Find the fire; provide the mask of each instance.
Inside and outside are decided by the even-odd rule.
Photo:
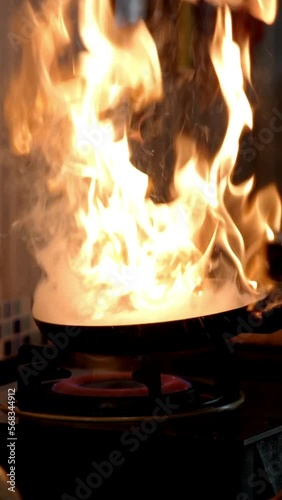
[[[248,40],[240,47],[233,38],[232,16],[229,6],[218,7],[216,27],[210,50],[210,55],[228,111],[228,125],[223,143],[212,161],[204,157],[190,138],[180,135],[176,145],[177,155],[173,191],[176,195],[170,203],[155,204],[148,196],[148,176],[131,164],[130,137],[131,114],[144,110],[150,103],[163,99],[162,74],[156,46],[144,20],[129,28],[117,27],[110,0],[80,0],[78,16],[79,34],[83,50],[75,51],[72,46],[74,36],[70,1],[46,0],[45,6],[54,16],[38,15],[26,1],[23,10],[39,26],[23,49],[22,63],[19,73],[12,83],[6,105],[6,113],[13,145],[17,152],[34,156],[44,177],[44,186],[31,216],[33,240],[38,263],[45,272],[35,294],[34,314],[38,319],[64,324],[124,324],[178,319],[213,313],[245,305],[262,296],[268,283],[262,273],[263,245],[270,230],[279,230],[281,217],[279,196],[273,187],[259,194],[250,202],[253,178],[237,187],[231,181],[237,159],[241,134],[245,128],[252,128],[252,110],[245,92],[245,82],[251,78]],[[265,19],[268,23],[274,14],[259,2],[260,13],[265,12]],[[188,151],[190,160],[183,163]]]
[[[262,20],[268,24],[272,24],[276,18],[277,10],[277,4],[276,0],[229,0],[228,3],[232,8],[237,9],[243,9],[247,10],[255,17]],[[214,5],[221,5],[225,3],[225,0],[206,0],[210,3]],[[198,3],[198,0],[184,0],[193,3]]]

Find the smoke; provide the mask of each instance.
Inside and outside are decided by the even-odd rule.
[[[231,148],[215,176],[210,176],[212,160],[205,150],[198,153],[188,118],[183,128],[183,117],[192,104],[186,105],[193,93],[194,80],[179,76],[174,66],[175,56],[170,67],[160,63],[156,45],[145,22],[140,21],[136,26],[122,29],[116,25],[110,0],[80,1],[77,18],[73,18],[73,3],[69,1],[46,0],[35,5],[25,0],[13,21],[11,33],[22,37],[23,24],[30,27],[28,36],[17,45],[20,50],[19,67],[10,83],[5,105],[5,114],[13,150],[25,160],[23,190],[26,194],[24,214],[18,224],[26,230],[29,248],[44,273],[35,293],[33,313],[37,319],[62,324],[130,324],[194,317],[243,306],[263,296],[265,290],[256,288],[252,280],[257,277],[268,284],[261,270],[262,248],[265,237],[265,221],[272,225],[275,209],[261,198],[252,204],[247,203],[251,185],[232,186],[227,171],[231,164],[244,120],[233,128],[238,134],[231,143]],[[161,28],[156,35],[159,49],[168,61],[164,32]],[[175,19],[169,20],[164,16],[161,27],[173,26],[173,32],[167,31],[175,44]],[[225,102],[214,70],[211,88],[220,95],[220,103]],[[233,94],[240,95],[245,104],[246,98],[242,84]],[[174,106],[179,88],[185,88],[178,105]],[[221,50],[219,41],[223,33],[218,32],[214,48]],[[224,30],[224,15],[221,9],[221,29]],[[162,152],[156,168],[157,148]],[[164,74],[164,69],[171,71],[171,79]],[[177,113],[184,102],[181,119]],[[240,115],[235,103],[233,115]],[[223,124],[227,116],[225,104],[223,115]],[[269,191],[266,196],[277,202]],[[247,237],[251,226],[253,237]],[[172,92],[174,81],[179,83]],[[215,150],[216,159],[221,150]],[[235,49],[232,40],[228,45]]]

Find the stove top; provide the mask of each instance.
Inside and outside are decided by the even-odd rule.
[[[281,374],[282,348],[269,345],[254,348],[242,343],[237,343],[233,355],[239,365],[240,397],[227,404],[202,402],[205,409],[195,405],[197,391],[214,388],[213,371],[214,359],[204,351],[183,353],[177,360],[177,374],[173,357],[165,367],[161,366],[161,387],[167,386],[169,392],[163,395],[162,405],[168,395],[181,398],[169,402],[167,409],[152,416],[153,409],[140,404],[136,412],[135,401],[149,398],[148,386],[135,375],[136,369],[126,360],[117,361],[113,368],[112,358],[104,357],[97,371],[89,377],[89,367],[93,362],[93,356],[79,355],[82,368],[64,368],[64,380],[54,379],[46,382],[43,392],[64,397],[61,409],[44,413],[39,400],[34,407],[20,409],[16,406],[17,420],[17,479],[23,500],[64,500],[84,498],[107,499],[118,491],[127,499],[150,492],[163,496],[170,495],[180,498],[185,495],[194,500],[213,497],[224,500],[271,500],[282,488],[281,460],[282,438],[282,378]],[[7,415],[5,407],[8,388],[17,386],[15,381],[1,387],[1,464],[7,467]],[[106,395],[117,407],[98,408],[96,403],[104,404]],[[78,386],[95,393],[80,395],[76,394]],[[123,406],[124,401],[132,398],[135,404]],[[117,391],[115,396],[106,394],[107,391]],[[119,371],[119,378],[112,377],[113,372]],[[134,391],[130,398],[127,391]],[[174,407],[181,405],[181,411]]]
[[[172,421],[203,416],[209,417],[224,412],[230,412],[239,408],[244,400],[244,394],[240,392],[237,399],[230,401],[216,393],[216,389],[210,379],[187,379],[174,375],[161,375],[162,384],[160,394],[153,397],[149,396],[147,386],[132,380],[132,373],[126,372],[105,372],[92,374],[83,370],[73,370],[70,377],[60,381],[38,384],[32,392],[26,391],[19,397],[19,391],[16,392],[17,396],[16,414],[20,421],[27,420],[52,422],[62,426],[69,424],[96,428],[101,424],[111,427],[118,424],[123,425],[132,422],[141,422],[145,419],[160,422],[167,418]],[[3,413],[8,412],[8,406],[3,397],[4,387],[0,407]]]

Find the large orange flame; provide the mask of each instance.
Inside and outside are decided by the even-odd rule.
[[[130,29],[116,26],[110,0],[79,0],[79,34],[85,50],[73,55],[71,68],[58,63],[69,47],[73,36],[69,1],[47,0],[46,5],[53,13],[52,22],[33,11],[27,1],[23,8],[38,26],[31,40],[24,46],[21,69],[11,86],[6,107],[12,140],[16,150],[21,153],[40,152],[48,163],[46,183],[48,204],[46,216],[46,202],[38,203],[32,217],[38,233],[45,234],[45,246],[36,249],[37,260],[45,272],[45,278],[38,286],[35,297],[34,314],[38,319],[64,324],[121,324],[171,320],[213,313],[245,305],[255,300],[264,293],[267,282],[262,272],[263,244],[270,229],[277,230],[280,226],[280,200],[275,188],[268,188],[249,204],[248,197],[252,189],[253,179],[237,187],[232,184],[231,179],[238,155],[240,137],[245,127],[252,128],[252,111],[245,92],[245,81],[250,78],[250,61],[247,41],[241,48],[233,39],[232,18],[229,6],[219,7],[210,54],[228,111],[228,124],[224,140],[213,161],[205,160],[190,139],[182,134],[177,141],[178,158],[175,169],[174,188],[176,195],[173,202],[156,205],[147,195],[149,177],[131,165],[128,135],[131,113],[142,110],[149,103],[162,99],[163,91],[161,70],[155,43],[143,20]],[[260,11],[269,22],[274,13],[260,3]],[[188,149],[193,152],[184,166],[180,160]],[[21,96],[15,107],[16,96]]]

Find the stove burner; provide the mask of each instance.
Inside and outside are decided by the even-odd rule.
[[[132,379],[132,373],[128,372],[105,372],[103,373],[89,374],[68,378],[58,382],[53,385],[52,390],[60,394],[79,396],[94,397],[147,397],[149,394],[148,387]],[[179,377],[171,375],[161,374],[161,394],[171,394],[189,390],[193,386],[189,382]]]
[[[51,420],[89,422],[95,423],[102,422],[110,425],[114,422],[135,421],[144,418],[153,418],[157,408],[164,416],[166,404],[171,404],[175,410],[170,418],[192,417],[209,414],[221,414],[237,408],[242,404],[242,397],[234,364],[234,359],[231,355],[225,340],[224,336],[211,335],[218,330],[212,324],[208,335],[196,342],[192,337],[193,354],[188,350],[157,352],[153,349],[144,354],[138,343],[136,349],[129,353],[126,349],[122,354],[115,354],[110,361],[105,363],[105,352],[97,348],[98,353],[78,350],[64,353],[48,363],[38,362],[40,357],[44,360],[45,348],[31,346],[21,352],[19,358],[17,402],[21,418],[27,416],[37,418],[43,417]],[[208,366],[207,377],[199,378],[197,366],[202,357]],[[136,339],[143,338],[133,330],[134,338],[133,345]],[[169,339],[174,334],[169,327]],[[127,341],[131,330],[126,330]],[[29,378],[26,385],[26,373]],[[107,336],[107,330],[102,332]],[[194,360],[195,349],[197,354]]]

